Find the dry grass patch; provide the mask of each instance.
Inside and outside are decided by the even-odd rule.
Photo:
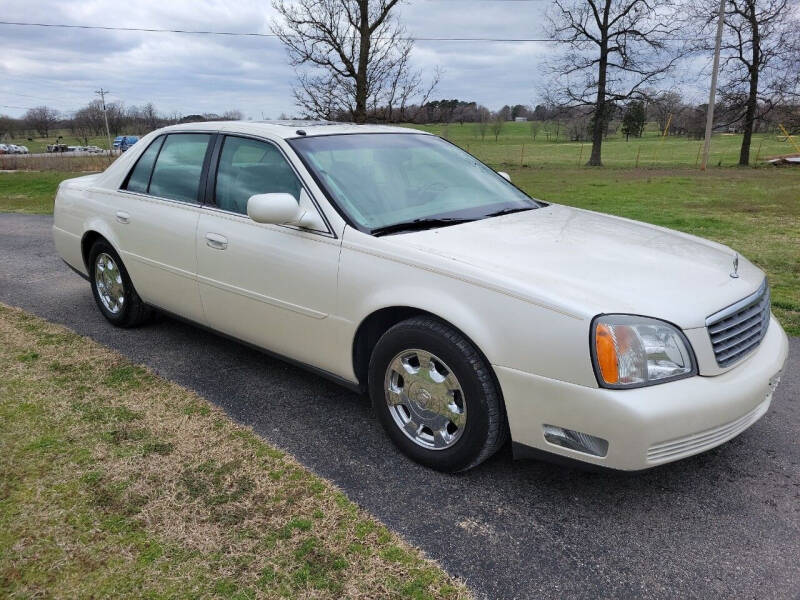
[[[467,589],[356,506],[328,482],[307,471],[291,457],[269,445],[194,393],[157,377],[98,344],[18,310],[0,306],[0,597],[89,597],[362,598],[467,598]]]
[[[56,153],[41,156],[19,155],[0,155],[0,170],[19,171],[53,171],[81,173],[86,172],[99,172],[105,170],[118,157],[105,155],[77,155]]]

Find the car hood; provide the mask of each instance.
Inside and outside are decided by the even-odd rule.
[[[549,205],[542,208],[453,226],[392,236],[392,242],[428,254],[443,270],[470,275],[481,283],[502,289],[536,303],[586,318],[602,313],[620,312],[655,317],[672,322],[685,329],[705,326],[706,317],[756,291],[764,279],[764,273],[741,256],[738,260],[738,277],[733,278],[735,252],[725,246],[686,234],[626,219],[558,205]]]

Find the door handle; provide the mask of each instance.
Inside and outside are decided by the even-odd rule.
[[[116,214],[116,220],[121,223],[124,224],[128,224],[130,221],[130,216],[127,212],[121,211],[117,211]]]
[[[227,248],[228,242],[227,238],[221,235],[214,233],[209,232],[205,235],[207,246],[219,250],[223,250]]]

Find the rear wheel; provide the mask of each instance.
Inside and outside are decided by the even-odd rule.
[[[91,248],[88,262],[93,295],[100,311],[107,320],[116,326],[123,327],[134,327],[148,320],[151,314],[150,308],[144,304],[136,291],[124,266],[119,256],[112,246],[106,240],[98,240]]]
[[[395,325],[380,338],[371,357],[369,373],[369,390],[378,419],[397,446],[409,457],[431,468],[448,472],[465,470],[477,465],[496,452],[506,441],[508,431],[502,399],[489,366],[475,347],[457,331],[433,317],[415,317]]]

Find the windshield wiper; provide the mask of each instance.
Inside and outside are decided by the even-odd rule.
[[[531,206],[529,207],[523,207],[507,208],[499,210],[495,212],[490,213],[484,216],[484,218],[494,217],[499,216],[521,212],[531,210],[539,206]]]
[[[375,228],[369,232],[373,235],[381,235],[405,231],[414,231],[447,226],[474,221],[474,218],[420,218],[409,221],[397,223],[385,226]]]

